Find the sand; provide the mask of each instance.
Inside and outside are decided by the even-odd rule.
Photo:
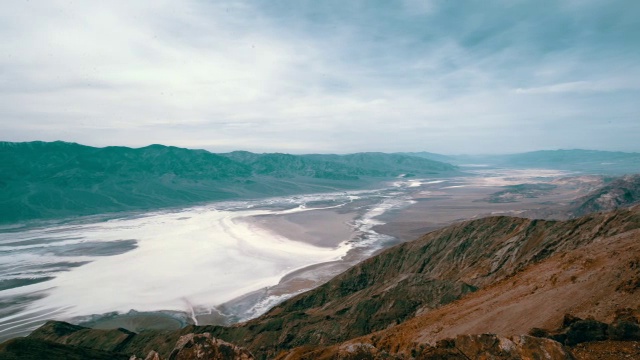
[[[322,284],[368,256],[359,249],[351,249],[338,260],[324,261],[289,271],[275,284],[251,291],[221,304],[211,303],[209,307],[194,305],[192,314],[188,313],[176,318],[175,314],[168,315],[161,312],[137,312],[133,314],[111,315],[103,317],[94,317],[89,321],[80,322],[80,325],[102,328],[122,327],[136,332],[143,328],[173,328],[186,317],[186,323],[227,325],[242,319],[230,314],[257,315],[284,299]],[[310,246],[318,250],[334,253],[342,251],[354,235],[356,219],[360,217],[380,200],[363,199],[329,208],[275,212],[271,213],[260,212],[251,216],[237,217],[234,220],[235,225],[249,229],[255,234],[262,234],[265,238],[286,239],[289,245]],[[302,251],[297,254],[299,263],[312,262]]]
[[[313,264],[329,262],[342,258],[349,251],[346,221],[352,217],[336,211],[320,211],[321,219],[304,221],[315,224],[294,240],[258,225],[254,218],[265,214],[278,213],[269,219],[289,225],[288,235],[293,237],[296,229],[303,230],[302,219],[314,219],[313,210],[298,208],[280,211],[254,209],[230,211],[200,207],[171,212],[160,212],[137,218],[124,218],[111,221],[58,227],[55,234],[55,246],[46,241],[24,247],[24,241],[52,237],[50,228],[34,229],[6,242],[12,245],[26,261],[41,260],[43,268],[62,259],[74,262],[92,260],[70,271],[60,271],[40,282],[21,280],[24,286],[17,287],[17,280],[0,284],[10,288],[2,290],[2,300],[15,303],[4,315],[0,324],[0,339],[20,335],[47,319],[58,319],[100,327],[124,327],[134,331],[140,328],[176,328],[176,320],[164,315],[156,318],[138,314],[160,312],[170,310],[187,314],[190,319],[194,313],[206,312],[209,307],[229,301],[246,294],[275,285],[287,274]],[[322,221],[335,222],[335,231],[320,236]],[[25,301],[20,295],[46,290],[46,297]],[[132,308],[138,312],[137,316],[126,315]],[[111,316],[114,311],[125,315]],[[296,218],[297,211],[304,215]],[[90,255],[82,255],[85,249]],[[91,321],[83,322],[89,316]]]
[[[246,220],[262,228],[295,241],[300,241],[312,245],[320,247],[335,248],[341,243],[350,239],[353,232],[353,222],[357,214],[354,212],[341,213],[334,209],[325,209],[282,215],[261,215],[250,218]]]
[[[411,194],[415,204],[400,210],[386,213],[379,219],[385,223],[375,227],[375,231],[393,236],[402,241],[408,241],[413,240],[429,232],[460,221],[482,217],[500,215],[533,218],[550,218],[555,219],[556,210],[560,209],[579,197],[585,195],[601,182],[601,179],[593,177],[575,177],[570,180],[550,178],[539,179],[525,177],[505,180],[501,177],[475,178],[452,180],[453,185],[448,184],[431,184],[423,185]],[[498,203],[489,201],[489,196],[497,192],[506,190],[504,186],[521,183],[546,183],[555,184],[557,188],[530,198],[523,197],[512,202]]]

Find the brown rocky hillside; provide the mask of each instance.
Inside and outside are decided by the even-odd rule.
[[[565,312],[607,320],[618,307],[637,307],[640,303],[636,289],[640,283],[639,250],[640,208],[591,215],[568,221],[547,221],[505,217],[490,217],[461,223],[428,234],[414,241],[399,245],[363,262],[321,286],[284,302],[259,318],[231,327],[208,326],[190,327],[174,332],[146,331],[136,335],[120,330],[61,329],[61,323],[49,323],[28,337],[83,347],[132,354],[143,358],[153,349],[164,359],[169,356],[180,336],[191,333],[210,333],[213,337],[247,348],[258,359],[273,358],[295,348],[313,351],[348,344],[365,344],[389,354],[410,357],[417,346],[460,334],[494,332],[505,336],[525,334],[532,327],[555,327]]]
[[[573,216],[582,216],[593,212],[610,211],[622,207],[627,207],[636,204],[640,201],[640,173],[633,175],[628,175],[617,178],[607,184],[585,196],[578,199],[573,203],[570,211]]]
[[[601,237],[578,249],[558,252],[545,260],[531,265],[522,271],[507,277],[459,300],[432,311],[426,312],[400,325],[334,346],[322,349],[307,349],[312,353],[334,354],[349,346],[368,346],[379,351],[410,357],[424,344],[435,345],[438,341],[467,334],[489,333],[512,337],[527,333],[533,328],[545,328],[550,329],[562,327],[563,315],[569,313],[578,317],[603,322],[613,322],[620,308],[640,309],[640,230],[636,229],[617,235]],[[299,348],[294,356],[290,356],[286,359],[306,358]],[[639,331],[631,339],[640,340]],[[577,345],[569,341],[566,345]],[[566,339],[557,339],[567,343]]]

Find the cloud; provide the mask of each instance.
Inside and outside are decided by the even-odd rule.
[[[543,135],[553,122],[555,131],[570,132],[582,123],[580,137],[569,141],[579,147],[640,150],[634,140],[597,142],[600,126],[615,117],[620,125],[610,132],[626,139],[640,108],[633,99],[637,97],[640,53],[632,36],[640,27],[630,14],[639,6],[615,1],[605,6],[597,2],[566,3],[521,1],[505,6],[503,1],[453,3],[433,0],[424,2],[344,1],[173,1],[135,2],[118,0],[103,2],[49,0],[10,3],[0,15],[0,95],[0,131],[6,140],[65,140],[101,146],[110,145],[142,146],[157,143],[224,151],[242,149],[257,151],[326,152],[427,150],[443,152],[522,151],[537,148],[567,147],[569,140]],[[535,141],[526,134],[541,134]]]
[[[636,90],[640,89],[640,84],[634,83],[627,81],[620,81],[616,82],[608,81],[597,82],[593,81],[575,81],[573,82],[568,82],[536,87],[526,88],[519,88],[514,91],[518,94],[547,94],[570,93],[607,92],[626,90]]]

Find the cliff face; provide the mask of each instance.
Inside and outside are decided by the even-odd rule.
[[[607,320],[612,317],[618,307],[640,307],[637,290],[640,286],[640,208],[591,215],[568,221],[545,221],[506,217],[492,217],[465,222],[430,233],[414,241],[399,245],[363,262],[321,286],[284,302],[259,318],[229,328],[213,326],[190,327],[174,332],[147,331],[135,334],[120,330],[93,330],[51,323],[34,332],[29,338],[136,355],[143,358],[152,350],[167,359],[181,335],[209,332],[213,337],[247,348],[258,358],[273,358],[291,351],[300,359],[310,352],[323,351],[333,354],[341,349],[367,347],[395,356],[410,357],[419,345],[464,334],[491,332],[513,337],[524,334],[532,327],[554,327],[565,312]]]

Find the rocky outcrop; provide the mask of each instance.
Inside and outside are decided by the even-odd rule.
[[[532,329],[528,334],[539,337],[552,339],[569,346],[574,346],[581,343],[610,340],[613,341],[640,341],[640,326],[638,317],[635,310],[630,308],[625,308],[616,310],[614,320],[609,324],[597,320],[592,317],[584,319],[568,314],[565,315],[561,327],[552,331],[536,328]]]
[[[561,328],[554,330],[535,328],[531,329],[528,335],[502,336],[494,334],[462,334],[455,337],[442,339],[433,344],[413,342],[408,352],[398,351],[398,348],[389,348],[382,343],[374,344],[367,342],[352,341],[330,347],[300,348],[278,355],[277,360],[326,359],[368,359],[372,360],[393,359],[438,360],[442,359],[455,360],[484,359],[503,360],[533,359],[546,360],[600,359],[640,358],[640,338],[637,337],[638,321],[635,309],[620,309],[613,322],[609,324],[590,319],[583,319],[568,314],[564,317]],[[628,326],[624,341],[620,339],[620,332],[611,330],[621,326]]]
[[[609,360],[632,359],[640,359],[640,342],[636,341],[612,341],[604,341],[584,343],[578,345],[571,349],[572,353],[577,360]]]
[[[252,354],[247,350],[213,337],[208,333],[202,334],[188,334],[179,338],[172,351],[168,356],[164,357],[154,350],[149,351],[145,357],[139,357],[135,355],[129,356],[123,353],[115,351],[107,351],[92,349],[86,341],[83,346],[79,346],[32,338],[18,338],[10,340],[0,345],[0,359],[5,360],[45,359],[52,360],[84,360],[88,359],[97,360],[231,360],[254,360]],[[71,329],[73,325],[62,323],[56,323],[55,330]],[[105,342],[96,342],[95,346],[104,346]],[[48,329],[54,328],[54,324],[50,322]]]
[[[173,350],[167,358],[161,357],[159,353],[153,350],[148,353],[144,360],[254,360],[253,354],[244,349],[213,337],[207,332],[202,334],[188,334],[180,337]],[[128,360],[143,360],[135,355]]]
[[[629,175],[617,178],[599,189],[583,197],[576,200],[572,206],[571,212],[573,216],[582,216],[586,214],[597,212],[609,211],[623,207],[631,206],[640,202],[640,174]]]
[[[560,343],[553,340],[524,335],[507,338],[492,334],[479,334],[477,335],[461,335],[454,338],[441,340],[434,346],[423,344],[417,345],[412,351],[410,356],[390,353],[367,343],[357,343],[328,348],[308,353],[293,352],[281,355],[277,360],[328,359],[348,359],[359,360],[366,359],[371,360],[394,359],[439,360],[443,359],[452,360],[486,359],[501,360],[537,359],[542,360],[573,360],[571,353]]]
[[[545,336],[564,344],[578,345],[584,341],[608,340],[624,337],[632,341],[635,330],[635,318],[620,309],[620,305],[640,310],[640,300],[635,289],[627,288],[626,284],[635,283],[639,275],[636,269],[640,251],[640,228],[611,236],[604,235],[596,237],[575,249],[558,250],[545,259],[531,263],[523,269],[501,279],[447,305],[421,313],[399,325],[362,337],[350,340],[337,346],[352,344],[370,344],[378,350],[397,356],[411,357],[420,344],[430,343],[464,334],[493,333],[511,337],[527,333],[531,327],[554,328],[559,326],[561,330]],[[581,230],[570,227],[564,231],[574,232],[573,236],[580,238]],[[560,314],[569,312],[576,314],[565,318],[564,325]],[[544,330],[539,329],[531,335],[544,336]],[[608,225],[618,222],[615,218],[609,218]],[[567,223],[559,222],[556,226]],[[321,351],[317,348],[312,351]]]
[[[53,321],[48,321],[42,326],[34,331],[28,338],[32,338],[44,340],[86,348],[92,348],[110,352],[124,352],[126,346],[137,334],[122,328],[110,330],[105,330],[91,329],[63,322]]]
[[[267,357],[276,355],[280,350],[307,345],[328,345],[387,328],[433,310],[470,294],[479,289],[509,278],[529,267],[544,261],[555,254],[572,251],[596,241],[640,228],[640,215],[638,211],[621,210],[611,213],[594,215],[568,221],[549,221],[504,217],[492,217],[465,222],[428,234],[417,240],[394,247],[350,269],[322,286],[284,302],[259,318],[232,329],[217,328],[208,330],[216,336],[246,347]]]
[[[569,352],[559,343],[553,340],[540,338],[525,335],[510,337],[512,338],[501,337],[494,334],[482,334],[478,335],[461,335],[453,339],[442,341],[432,348],[428,348],[422,353],[416,355],[416,359],[436,359],[435,354],[440,356],[444,353],[448,352],[452,356],[464,359],[506,359],[504,360],[529,359],[552,360],[573,359]]]
[[[202,334],[190,334],[182,336],[178,341],[168,360],[250,360],[254,359],[250,352],[227,342],[214,338],[208,333]]]

